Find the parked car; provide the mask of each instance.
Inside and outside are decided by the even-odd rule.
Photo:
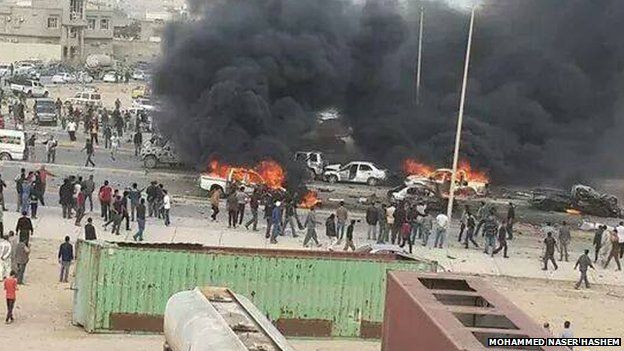
[[[104,82],[112,83],[116,83],[120,80],[118,80],[118,75],[117,73],[113,71],[109,71],[103,75],[102,80]]]
[[[93,78],[89,73],[85,72],[79,72],[77,76],[77,77],[78,82],[85,84],[87,84],[92,83],[94,79]]]
[[[49,98],[41,98],[35,100],[34,119],[37,125],[42,125],[46,124],[57,125],[58,118],[57,111],[54,100]]]
[[[77,77],[73,74],[67,73],[59,73],[52,76],[51,81],[53,84],[57,84],[74,83],[77,81]]]
[[[321,152],[315,151],[300,151],[295,153],[295,160],[304,164],[310,172],[311,178],[319,178],[323,176],[324,169],[326,165],[325,155]]]
[[[371,162],[355,161],[344,165],[337,164],[326,166],[323,175],[325,180],[331,183],[343,182],[354,183],[362,183],[374,186],[379,184],[387,180],[389,175],[388,170],[383,169]]]
[[[144,163],[145,168],[152,169],[157,167],[160,165],[178,165],[183,164],[175,149],[174,145],[170,142],[159,138],[154,138],[145,142],[141,150],[140,156]]]
[[[24,160],[26,146],[25,143],[25,135],[23,131],[3,129],[0,129],[0,161],[20,160]]]
[[[131,94],[132,99],[137,100],[135,99],[144,98],[150,96],[150,92],[149,87],[145,86],[146,85],[142,85],[140,86],[136,86],[136,87],[132,89]]]
[[[132,106],[135,107],[140,108],[145,110],[147,111],[151,111],[156,110],[156,107],[149,98],[139,98],[134,100],[133,99]]]
[[[31,79],[24,77],[16,77],[8,81],[10,84],[10,89],[16,94],[23,94],[29,97],[49,97],[49,92],[39,81]]]
[[[14,74],[17,75],[27,75],[35,71],[36,71],[36,65],[32,62],[25,61],[23,62],[18,62],[14,64]]]
[[[135,70],[132,74],[132,79],[135,80],[145,81],[147,76],[145,72],[142,70]]]
[[[67,100],[75,106],[83,106],[91,104],[97,107],[101,107],[102,103],[101,94],[96,91],[85,91],[81,92],[78,92],[71,98]]]

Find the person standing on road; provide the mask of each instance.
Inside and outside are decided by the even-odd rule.
[[[292,237],[298,237],[295,225],[296,212],[296,204],[294,199],[289,199],[285,204],[285,211],[283,229],[279,235],[285,235],[286,227],[290,225]]]
[[[29,172],[29,174],[22,184],[22,194],[21,203],[22,205],[21,212],[27,212],[28,214],[30,207],[30,196],[33,190],[32,182],[33,178],[32,172]]]
[[[158,189],[157,191],[158,186],[156,181],[151,181],[150,185],[148,186],[146,190],[148,206],[148,213],[149,217],[157,216],[157,212],[156,201],[157,195]]]
[[[73,118],[67,124],[67,129],[70,140],[70,141],[75,142],[76,140],[76,135],[77,125]]]
[[[95,167],[96,166],[93,160],[94,152],[94,147],[91,139],[87,139],[85,145],[85,147],[81,150],[86,152],[87,158],[86,157],[85,167],[91,165],[91,167]]]
[[[143,235],[145,230],[146,220],[146,210],[145,199],[141,198],[139,203],[136,208],[136,218],[138,229],[137,233],[133,236],[134,240],[137,241],[143,241]]]
[[[69,179],[65,178],[62,184],[59,189],[59,203],[62,208],[62,216],[64,219],[68,219],[72,218],[72,213],[71,209],[72,205],[73,187]]]
[[[228,213],[228,228],[236,228],[238,214],[237,216],[238,206],[237,192],[235,191],[231,191],[226,200],[226,205]]]
[[[615,230],[610,233],[610,235],[609,240],[611,244],[611,249],[608,257],[604,265],[605,270],[607,268],[612,258],[614,259],[618,268],[619,269],[616,270],[621,271],[621,266],[619,258],[620,250],[619,243],[618,245],[618,240],[619,240],[617,232]]]
[[[563,221],[561,226],[559,229],[559,238],[558,236],[559,244],[560,260],[558,261],[562,261],[565,259],[566,262],[568,262],[568,248],[571,240],[571,236],[570,229],[566,221]]]
[[[583,254],[579,257],[574,267],[575,271],[579,267],[580,277],[579,281],[575,285],[575,289],[579,289],[582,282],[584,282],[587,289],[589,289],[589,284],[588,280],[587,273],[588,268],[591,268],[595,270],[594,266],[592,264],[591,260],[588,255],[589,255],[589,250],[585,249]]]
[[[316,226],[318,223],[316,220],[316,216],[315,205],[312,205],[305,220],[306,234],[305,239],[304,237],[303,247],[307,247],[307,246],[310,241],[314,241],[317,247],[320,247],[321,245],[318,240],[316,230]]]
[[[26,267],[29,261],[30,249],[27,243],[19,241],[16,248],[15,259],[17,267],[17,283],[21,285],[24,283],[24,279]]]
[[[618,237],[618,242],[620,255],[619,258],[622,259],[624,255],[624,221],[621,221],[617,227],[616,226],[616,230]]]
[[[93,212],[93,193],[95,189],[95,183],[93,177],[93,175],[89,175],[88,179],[84,180],[81,185],[82,191],[84,195],[85,199],[85,209],[87,201],[89,202],[89,206],[90,210],[89,212]]]
[[[89,241],[93,240],[97,240],[96,230],[94,225],[93,224],[93,220],[90,216],[88,219],[87,217],[87,223],[84,228],[85,232],[85,240]]]
[[[574,338],[574,335],[572,330],[570,321],[565,321],[564,324],[564,328],[561,333],[560,338]],[[574,347],[570,346],[570,349],[573,350],[573,348]]]
[[[89,130],[89,135],[91,139],[97,145],[99,145],[99,139],[98,134],[99,128],[99,124],[95,115],[91,120],[91,124]]]
[[[1,278],[6,279],[9,275],[12,269],[11,254],[11,244],[4,235],[0,235],[0,262]]]
[[[16,297],[16,291],[18,290],[17,286],[18,282],[16,279],[16,272],[11,271],[9,277],[5,279],[3,284],[4,286],[7,308],[7,313],[5,321],[6,324],[10,324],[14,321],[13,310],[15,305]]]
[[[16,185],[17,199],[17,207],[16,211],[21,213],[22,207],[22,202],[23,186],[26,181],[26,177],[25,170],[24,168],[21,168],[20,172],[16,177],[14,180]]]
[[[105,144],[105,149],[109,149],[112,135],[112,131],[111,127],[108,123],[104,123],[103,137]]]
[[[337,239],[335,215],[334,213],[331,213],[326,220],[325,223],[326,236],[328,237],[330,241],[328,246],[331,247],[335,244]]]
[[[30,206],[30,211],[32,219],[37,219],[37,215],[39,199],[38,193],[36,189],[36,184],[37,183],[33,182],[31,188],[33,189],[30,194],[29,202]]]
[[[0,174],[0,206],[2,210],[3,211],[7,211],[7,209],[5,203],[4,194],[4,190],[7,186]]]
[[[367,209],[366,214],[366,221],[368,226],[367,237],[368,240],[377,240],[377,228],[379,212],[375,206],[375,203],[371,203]]]
[[[464,232],[467,228],[467,224],[468,218],[470,215],[470,210],[469,205],[466,204],[460,220],[461,226],[460,224],[460,229],[458,237],[458,242],[462,242],[462,237]]]
[[[218,213],[220,212],[219,207],[220,200],[222,196],[222,192],[221,188],[215,188],[210,196],[210,200],[212,212],[211,217],[212,221],[216,221]]]
[[[165,226],[169,226],[170,224],[170,217],[171,203],[171,199],[167,191],[168,190],[163,190],[163,217]]]
[[[601,249],[603,232],[607,229],[605,225],[599,225],[596,229],[594,233],[594,236],[592,244],[593,244],[595,252],[595,256],[594,263],[596,263],[598,259],[599,253]]]
[[[109,220],[103,225],[105,231],[108,225],[112,223],[113,225],[111,232],[116,235],[120,235],[119,231],[121,223],[122,217],[122,207],[121,196],[119,195],[117,190],[115,190],[115,194],[113,197],[113,203],[110,212]]]
[[[397,206],[393,214],[394,218],[394,226],[392,232],[391,241],[393,245],[400,243],[400,232],[402,225],[407,219],[407,215],[404,203],[400,202]]]
[[[469,243],[472,243],[475,247],[479,247],[478,243],[475,241],[474,237],[474,233],[476,225],[476,220],[472,213],[468,212],[466,222],[466,234],[464,244],[464,246],[467,250],[469,247]]]
[[[244,217],[245,207],[248,200],[248,196],[245,192],[245,188],[244,187],[240,187],[236,193],[237,207],[237,216],[236,220],[238,223],[238,225],[242,225]]]
[[[16,227],[16,233],[18,233],[19,239],[20,242],[24,242],[27,246],[31,237],[34,233],[34,231],[31,219],[28,216],[28,212],[22,212],[22,217],[18,219]]]
[[[75,225],[79,227],[81,226],[81,221],[84,216],[86,211],[86,207],[85,196],[83,191],[80,191],[77,196],[76,201],[76,216]]]
[[[385,244],[388,240],[389,233],[388,232],[388,225],[387,221],[386,212],[387,207],[386,204],[382,204],[379,210],[378,216],[379,230],[377,243],[380,244]]]
[[[271,215],[272,229],[272,233],[270,242],[273,244],[277,244],[277,237],[281,234],[282,230],[282,210],[280,201],[276,201]]]
[[[246,229],[250,229],[249,228],[250,225],[254,225],[252,227],[253,231],[257,231],[258,217],[258,212],[260,199],[260,195],[259,190],[255,188],[250,198],[249,203],[250,208],[252,216],[249,220],[245,225]],[[217,210],[218,212],[218,207]]]
[[[121,201],[122,217],[122,221],[125,220],[126,227],[126,231],[130,231],[130,218],[128,209],[129,197],[129,191],[124,191],[123,194]]]
[[[478,220],[474,235],[476,237],[478,237],[480,229],[485,223],[488,216],[489,212],[487,205],[484,201],[482,201],[479,208],[478,208],[476,216],[477,220]]]
[[[344,201],[341,201],[336,211],[337,227],[336,225],[338,242],[339,244],[344,238],[346,228],[349,215],[348,210],[346,209]]]
[[[410,254],[412,251],[412,246],[413,244],[411,240],[412,236],[411,237],[412,227],[409,221],[405,221],[402,226],[400,230],[401,241],[399,245],[399,247],[403,248],[407,242],[409,249]]]
[[[274,206],[274,203],[272,197],[268,192],[264,200],[264,217],[266,221],[267,225],[265,234],[265,238],[270,238],[273,223],[272,220],[272,214]]]
[[[386,208],[386,212],[385,214],[388,231],[388,234],[386,238],[386,241],[390,241],[397,235],[394,233],[395,229],[395,217],[396,207],[394,201],[389,204],[391,205]]]
[[[351,222],[348,226],[346,232],[346,238],[345,245],[343,249],[343,251],[348,251],[349,247],[353,252],[356,249],[353,240],[353,236],[354,228],[356,221],[357,220],[351,220]]]
[[[137,130],[134,134],[133,138],[133,142],[135,151],[135,156],[139,156],[143,142],[142,132],[137,128]]]
[[[113,133],[113,136],[112,134],[110,142],[111,148],[110,153],[112,162],[113,161],[116,161],[116,154],[117,154],[120,142],[120,140],[117,133]]]
[[[446,240],[446,236],[448,225],[448,217],[443,213],[441,213],[436,216],[435,226],[436,224],[436,234],[435,238],[434,247],[442,248]]]
[[[554,257],[555,252],[557,245],[557,241],[552,237],[552,232],[548,232],[545,241],[544,239],[545,248],[543,262],[544,266],[543,266],[542,270],[547,270],[548,261],[552,262],[556,271],[558,268],[556,261]]]
[[[61,266],[60,275],[60,282],[68,282],[69,270],[72,262],[74,258],[73,247],[70,241],[70,237],[66,235],[64,242],[60,245],[58,255],[58,259]]]
[[[136,209],[140,202],[142,190],[138,189],[138,185],[137,183],[133,183],[130,189],[128,194],[128,198],[130,202],[130,209],[131,221],[135,222],[135,219]]]
[[[511,202],[508,203],[507,218],[507,232],[508,236],[507,239],[509,240],[513,240],[513,227],[515,223],[515,215],[516,217],[515,210],[515,205]]]
[[[56,151],[58,144],[56,140],[53,135],[50,135],[48,141],[47,139],[44,143],[46,146],[46,157],[47,163],[55,163],[56,157]]]
[[[492,209],[484,220],[483,225],[483,232],[485,237],[484,254],[492,254],[495,249],[496,239],[498,232],[499,225]]]
[[[108,221],[110,216],[110,211],[112,196],[113,191],[109,184],[108,180],[105,180],[103,186],[101,186],[98,193],[98,197],[100,202],[101,210],[101,217],[105,220],[103,221]]]
[[[506,220],[504,220],[501,224],[498,229],[498,239],[499,247],[492,252],[492,256],[493,256],[502,250],[503,250],[503,256],[504,258],[508,258],[507,252],[508,248],[507,243],[507,228],[508,224]]]

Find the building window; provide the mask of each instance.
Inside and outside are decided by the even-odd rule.
[[[108,30],[109,28],[109,19],[101,19],[100,22],[100,29],[104,30]]]
[[[96,19],[94,18],[87,18],[87,28],[90,30],[94,30],[96,26]]]
[[[49,17],[47,20],[47,28],[58,28],[58,18],[56,17]]]

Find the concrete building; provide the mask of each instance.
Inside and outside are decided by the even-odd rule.
[[[33,0],[29,3],[0,3],[0,41],[12,43],[28,44],[32,43],[57,45],[61,53],[60,57],[65,61],[81,62],[88,55],[98,53],[111,55],[113,51],[113,26],[112,21],[113,13],[111,9],[89,5],[86,0]]]

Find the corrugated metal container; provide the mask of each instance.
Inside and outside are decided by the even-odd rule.
[[[77,258],[73,321],[90,332],[102,332],[116,330],[161,331],[164,308],[170,296],[177,292],[200,286],[225,286],[250,299],[285,335],[306,336],[333,336],[379,338],[384,304],[386,272],[390,270],[433,272],[438,268],[434,261],[410,260],[394,255],[375,255],[335,252],[207,247],[190,244],[140,244],[91,242],[79,241],[77,245]]]

